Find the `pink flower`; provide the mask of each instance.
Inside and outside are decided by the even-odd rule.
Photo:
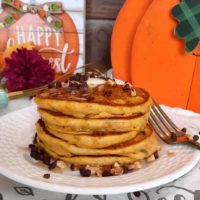
[[[21,48],[23,49],[19,49],[11,54],[11,57],[5,59],[5,61],[7,66],[3,72],[3,76],[4,76],[6,80],[5,85],[8,89],[10,91],[15,91],[29,89],[41,86],[50,83],[54,78],[54,72],[50,65],[48,60],[43,58],[39,55],[38,51],[34,49],[32,50],[28,50],[25,48]]]

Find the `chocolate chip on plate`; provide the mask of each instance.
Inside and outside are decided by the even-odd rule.
[[[45,174],[44,173],[43,178],[48,179],[50,178],[50,174]]]
[[[198,135],[194,135],[193,138],[194,141],[198,141],[199,140],[199,136]]]
[[[153,153],[155,154],[154,155],[155,159],[158,159],[159,158],[158,151],[157,151]]]
[[[112,175],[111,173],[110,170],[105,169],[102,174],[103,177],[113,176]]]
[[[186,128],[182,128],[181,131],[185,133],[187,132],[187,129]]]
[[[53,169],[56,168],[57,164],[57,160],[54,160],[54,161],[50,163],[48,167],[50,171],[51,170]]]
[[[126,174],[130,171],[129,170],[128,167],[123,167],[123,173]]]
[[[91,173],[91,170],[84,168],[86,167],[82,167],[78,170],[80,171],[80,175],[83,177],[90,177]]]
[[[28,146],[30,149],[35,148],[35,144],[29,144],[29,146]]]
[[[50,163],[51,158],[50,157],[47,153],[44,153],[43,158],[43,162],[44,164],[49,165]]]

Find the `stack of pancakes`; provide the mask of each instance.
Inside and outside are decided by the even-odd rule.
[[[82,165],[111,166],[116,162],[122,165],[132,164],[136,161],[145,159],[154,154],[157,150],[158,144],[152,129],[148,124],[151,100],[149,95],[145,90],[138,88],[133,88],[130,84],[126,83],[118,86],[114,80],[108,80],[101,84],[95,85],[88,85],[86,80],[79,75],[52,88],[44,90],[37,94],[35,99],[41,119],[36,123],[37,135],[37,145],[54,158],[70,163]]]

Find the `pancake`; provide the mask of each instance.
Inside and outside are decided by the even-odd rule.
[[[102,118],[129,117],[139,113],[145,114],[149,111],[151,103],[151,99],[148,93],[144,90],[140,88],[134,88],[136,92],[136,96],[131,96],[130,90],[125,92],[122,85],[117,85],[113,87],[107,84],[103,85],[104,89],[99,91],[98,87],[92,88],[87,87],[85,88],[80,88],[72,91],[68,88],[59,88],[47,89],[39,92],[35,98],[35,101],[39,108],[61,113],[79,118]]]
[[[64,132],[54,130],[48,127],[46,127],[46,130],[52,135],[65,141],[66,141],[71,144],[74,144],[80,147],[92,148],[104,148],[109,146],[127,141],[133,138],[137,135],[139,131],[134,131],[117,133],[113,132],[98,132],[91,134],[88,135],[84,134],[76,134],[76,132],[62,133]],[[37,122],[36,126],[40,126],[39,122],[38,124]]]
[[[38,111],[40,115],[40,116],[47,126],[51,127],[55,127],[52,129],[63,132],[67,132],[68,130],[79,131],[106,131],[111,132],[115,131],[120,132],[126,132],[130,131],[141,130],[146,126],[149,116],[149,112],[142,115],[143,114],[138,114],[137,116],[133,117],[122,118],[100,119],[76,118],[60,114],[45,110],[39,109]],[[77,134],[79,134],[78,131]]]
[[[145,159],[146,158],[152,155],[156,150],[152,148],[153,149],[148,149],[144,152],[140,152],[124,155],[117,155],[97,156],[71,156],[71,157],[60,155],[53,151],[53,150],[46,146],[37,138],[37,142],[40,148],[45,149],[45,150],[52,158],[62,160],[68,163],[78,164],[82,165],[86,165],[105,166],[111,166],[115,163],[119,163],[121,165],[127,164],[131,164],[136,161]]]
[[[88,176],[91,171],[86,170],[86,166],[90,165],[110,167],[110,171],[111,175],[120,175],[120,173],[113,172],[113,168],[118,164],[118,169],[122,170],[121,173],[125,173],[125,168],[119,168],[127,164],[132,164],[136,161],[141,160],[150,159],[158,149],[158,144],[152,128],[149,126],[148,121],[150,113],[151,99],[150,95],[144,89],[138,88],[134,88],[129,82],[122,85],[117,85],[115,81],[110,79],[106,80],[100,79],[99,83],[95,78],[93,83],[89,85],[85,75],[77,74],[71,77],[67,80],[55,83],[49,88],[39,92],[34,99],[38,107],[38,112],[41,118],[36,124],[37,137],[33,145],[31,145],[31,156],[46,163],[50,169],[60,160],[73,164],[81,165],[80,172],[81,176]],[[99,174],[95,174],[99,176],[108,175],[103,173]]]
[[[145,152],[149,149],[153,149],[153,151],[156,151],[158,145],[156,139],[150,126],[147,126],[144,130],[144,132],[139,133],[136,137],[126,142],[114,145],[101,149],[99,149],[81,148],[73,144],[71,144],[63,140],[57,138],[51,135],[46,131],[44,127],[37,125],[36,128],[39,140],[48,148],[53,151],[59,155],[64,156],[76,155],[83,156],[85,155],[90,156],[114,155],[122,155],[132,153],[136,153],[140,151],[144,151]]]

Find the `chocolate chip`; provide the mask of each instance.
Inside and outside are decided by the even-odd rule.
[[[82,83],[86,82],[88,78],[88,76],[84,74],[78,73],[76,73],[76,74],[70,77],[69,80],[72,81],[76,81]]]
[[[187,132],[187,129],[186,128],[182,128],[181,131],[185,133]]]
[[[139,192],[133,192],[134,196],[136,197],[140,197],[141,195],[142,194],[138,191]]]
[[[127,82],[126,84],[124,84],[122,88],[124,92],[125,90],[127,93],[130,89],[130,86]]]
[[[51,158],[50,157],[47,153],[44,153],[43,156],[43,163],[47,165],[51,164],[50,163]]]
[[[123,173],[126,174],[130,171],[129,170],[128,167],[123,167]]]
[[[72,91],[77,90],[82,86],[78,83],[74,82],[69,82],[69,86],[70,87],[66,88],[68,91]]]
[[[91,174],[91,170],[87,169],[86,169],[83,167],[82,167],[78,170],[80,171],[80,175],[83,177],[89,177]]]
[[[198,141],[199,140],[199,136],[198,135],[194,135],[193,138],[194,141]]]
[[[153,153],[155,154],[154,155],[155,159],[158,159],[159,158],[158,151],[157,151]]]
[[[43,151],[45,150],[37,149],[38,153],[37,157],[34,159],[39,160],[43,161],[45,152]]]
[[[49,164],[48,168],[50,169],[48,170],[51,170],[55,168],[56,168],[57,164],[57,160],[53,161],[53,162]]]
[[[75,171],[75,165],[73,164],[71,164],[70,169],[73,171]]]
[[[103,177],[113,176],[112,175],[111,173],[110,170],[105,169],[102,174]]]
[[[70,168],[72,171],[79,170],[80,169],[80,165],[78,164],[71,164]]]
[[[83,83],[87,81],[88,77],[85,75],[81,75],[79,79],[80,82]]]
[[[43,151],[39,151],[39,152],[36,158],[34,159],[42,161],[44,160],[44,152]]]
[[[104,96],[109,97],[112,95],[112,90],[107,90],[104,92]]]
[[[30,101],[31,100],[36,96],[34,95],[30,96],[29,97]]]
[[[29,144],[29,146],[28,146],[30,149],[35,148],[35,144]]]
[[[177,137],[176,133],[172,132],[171,133],[171,138],[173,141],[177,141]]]
[[[32,158],[36,159],[37,158],[39,153],[37,149],[38,148],[31,148],[30,155]]]
[[[36,132],[33,140],[33,144],[36,144],[37,140],[37,134]]]
[[[200,131],[198,134],[200,135]]]
[[[50,174],[45,174],[44,173],[43,178],[48,179],[50,178]]]

